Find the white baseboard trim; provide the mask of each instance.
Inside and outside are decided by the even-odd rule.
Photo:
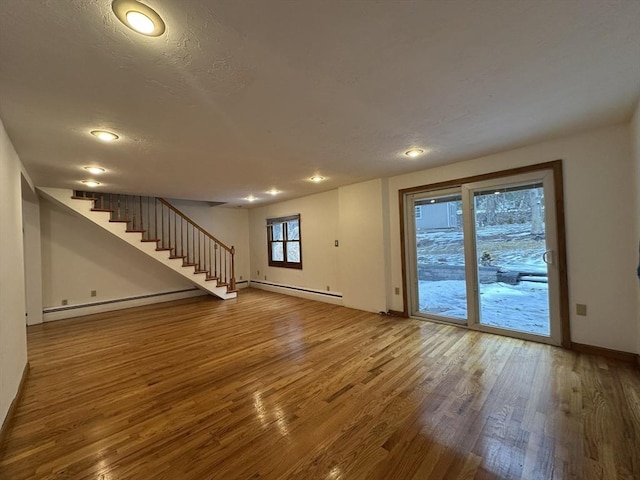
[[[249,285],[250,287],[297,297],[343,306],[342,294],[337,292],[329,292],[302,287],[292,286],[256,280],[250,280]]]
[[[118,310],[139,306],[160,303],[203,295],[208,295],[208,293],[197,288],[170,292],[165,292],[129,297],[98,302],[93,303],[46,308],[43,311],[43,321],[46,322]]]

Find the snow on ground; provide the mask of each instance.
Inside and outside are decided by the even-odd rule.
[[[550,335],[547,287],[546,283],[521,282],[517,285],[511,285],[502,283],[480,284],[481,324],[544,335]],[[461,280],[445,280],[443,281],[419,281],[420,312],[465,319],[467,315],[465,282]]]
[[[545,335],[549,335],[548,284],[522,281],[517,285],[500,283],[480,284],[481,324]],[[545,273],[547,268],[541,257],[546,248],[544,239],[531,234],[531,224],[508,224],[482,227],[477,228],[477,251],[479,260],[486,251],[490,256],[490,264],[508,271],[531,272]],[[441,281],[419,281],[419,302],[421,312],[466,319],[467,312],[465,282],[461,280],[445,280]],[[422,265],[464,265],[463,244],[463,232],[459,230],[419,230],[416,236],[418,263]]]

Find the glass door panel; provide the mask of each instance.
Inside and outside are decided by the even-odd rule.
[[[475,247],[477,260],[478,324],[488,326],[550,337],[549,283],[547,242],[544,201],[544,188],[541,181],[522,185],[504,185],[473,191],[473,205],[475,228]]]
[[[460,188],[453,192],[441,192],[415,197],[413,202],[414,240],[416,264],[414,272],[414,313],[432,317],[440,317],[445,320],[465,324],[467,316],[466,272],[464,250],[464,240],[462,216],[462,197]]]

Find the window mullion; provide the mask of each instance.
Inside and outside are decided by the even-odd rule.
[[[288,262],[287,248],[288,230],[288,224],[285,220],[285,222],[283,222],[283,261],[286,265]]]

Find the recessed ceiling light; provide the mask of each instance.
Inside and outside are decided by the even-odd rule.
[[[95,166],[85,166],[84,169],[93,174],[100,174],[105,172],[106,171],[104,168]]]
[[[117,18],[128,27],[141,34],[147,36],[157,37],[163,34],[166,28],[164,22],[157,12],[148,6],[135,0],[114,0],[112,3],[112,8]]]
[[[267,193],[271,195],[276,195],[282,192],[280,192],[280,191],[274,188],[270,190]]]
[[[414,158],[412,157],[416,157],[424,153],[424,150],[419,148],[413,148],[405,152],[405,155]]]
[[[89,187],[95,187],[99,185],[101,183],[93,180],[82,180],[84,181],[80,182]]]
[[[248,201],[250,202],[252,202],[258,199],[252,195],[249,195],[249,196],[244,199]]]
[[[315,175],[310,178],[310,180],[313,182],[317,183],[322,182],[325,178],[321,176],[317,175]]]
[[[155,30],[155,25],[153,21],[143,13],[136,11],[130,11],[126,13],[126,20],[128,25],[135,30],[140,33],[147,35],[151,34]]]
[[[90,133],[99,139],[106,142],[110,142],[118,139],[120,137],[116,134],[105,130],[94,130],[90,132]]]

